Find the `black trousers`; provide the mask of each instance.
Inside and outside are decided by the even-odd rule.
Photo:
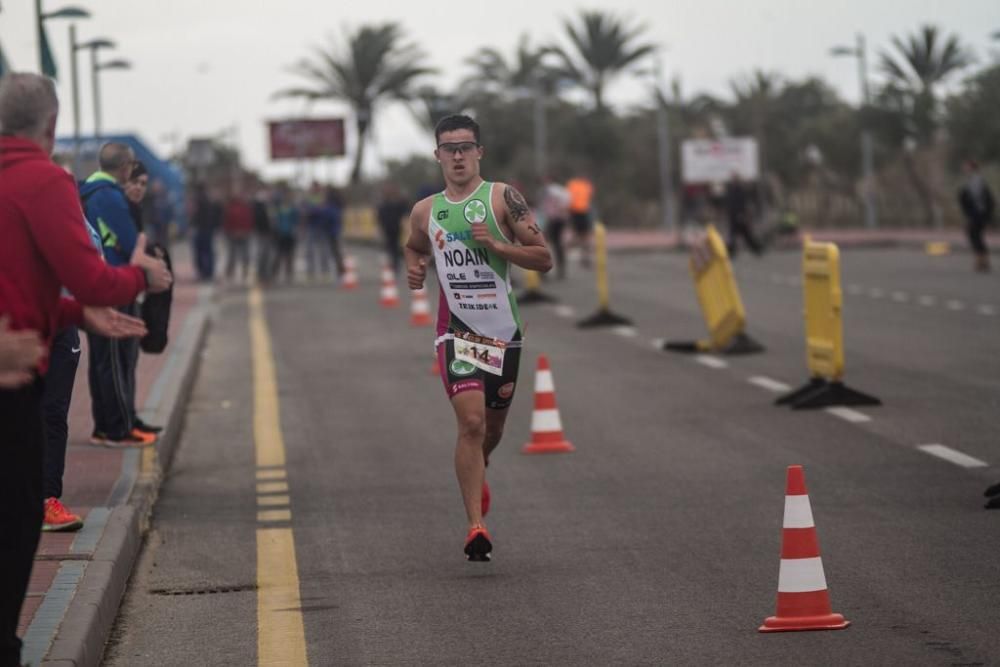
[[[383,236],[384,248],[389,259],[390,265],[394,273],[398,274],[400,270],[402,258],[402,252],[400,243],[401,223],[397,222],[391,223],[382,222],[380,225]]]
[[[45,431],[45,463],[43,483],[44,498],[60,498],[62,494],[62,485],[68,436],[68,418],[75,379],[80,357],[80,339],[77,327],[70,327],[59,332],[53,342],[41,405]]]
[[[21,641],[16,635],[19,615],[26,592],[41,531],[43,516],[42,476],[45,441],[41,409],[43,382],[38,380],[31,385],[17,390],[0,390],[0,450],[3,460],[0,470],[0,667],[14,667],[20,664]]]
[[[741,237],[755,255],[760,255],[762,251],[762,246],[753,233],[749,223],[742,221],[731,221],[729,228],[729,236],[727,244],[727,250],[731,258],[735,257],[738,250],[737,240]]]
[[[967,220],[966,232],[974,253],[982,255],[988,252],[984,239],[984,233],[986,226],[986,222],[981,220]]]
[[[94,431],[114,439],[124,438],[133,429],[135,417],[135,373],[138,357],[138,341],[134,339],[116,340],[88,333],[89,362],[88,379],[91,394]],[[118,309],[126,314],[134,315],[136,311],[134,304]]]

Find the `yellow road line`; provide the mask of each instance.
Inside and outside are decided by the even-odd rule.
[[[256,474],[257,480],[274,480],[285,479],[286,475],[286,471],[282,469],[278,469],[270,470],[266,469],[264,470],[258,470]]]
[[[257,610],[258,640],[258,665],[304,666],[308,663],[293,531],[291,527],[261,527],[256,530],[258,599]],[[269,335],[264,316],[262,295],[258,287],[250,292],[250,333],[252,349],[254,388],[254,431],[256,462],[258,468],[269,468],[257,472],[258,479],[284,478],[285,474],[277,475],[273,469],[285,466],[285,449],[281,431],[277,384]],[[291,521],[291,511],[287,509],[258,511],[258,521]],[[257,492],[287,491],[288,484],[283,482],[258,482]]]
[[[278,496],[259,496],[257,499],[258,506],[286,506],[290,504],[290,498],[286,495],[282,495]]]

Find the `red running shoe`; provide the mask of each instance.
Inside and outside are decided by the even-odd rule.
[[[491,504],[491,495],[490,488],[487,482],[484,479],[481,495],[481,514],[484,518],[489,511]]]
[[[81,517],[71,512],[62,504],[58,498],[50,497],[44,501],[44,514],[42,530],[48,532],[56,532],[63,531],[67,532],[79,530],[84,525]]]
[[[470,530],[467,536],[464,549],[467,560],[471,562],[489,562],[491,558],[492,543],[488,532],[485,527],[478,527]]]

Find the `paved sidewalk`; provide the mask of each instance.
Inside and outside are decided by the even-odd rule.
[[[154,449],[121,451],[89,445],[92,425],[87,377],[88,355],[84,338],[70,413],[63,502],[86,521],[83,529],[75,533],[43,533],[19,623],[19,634],[25,641],[23,660],[27,665],[97,665],[141,541],[141,535],[158,486],[160,472],[168,463],[179,432],[183,405],[197,366],[198,352],[205,333],[211,289],[195,284],[185,247],[175,246],[176,280],[167,349],[161,355],[141,355],[137,373],[137,400],[143,420],[166,427]]]

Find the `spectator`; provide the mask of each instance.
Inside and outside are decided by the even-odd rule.
[[[265,284],[270,281],[272,274],[272,266],[274,262],[275,246],[275,241],[268,201],[268,190],[261,186],[256,191],[252,207],[254,227],[256,235],[257,251],[257,279]]]
[[[227,240],[227,259],[225,273],[227,280],[232,281],[234,277],[237,263],[239,264],[241,280],[245,283],[249,277],[250,259],[250,239],[254,229],[253,210],[238,187],[229,198],[224,211],[222,227]]]
[[[336,268],[338,280],[342,278],[345,272],[343,256],[340,240],[342,229],[343,210],[341,196],[335,188],[329,186],[325,188],[320,215],[327,242]]]
[[[569,214],[570,197],[568,189],[550,178],[546,178],[540,197],[540,208],[545,220],[545,233],[553,249],[558,279],[563,280],[566,276],[565,251],[563,241],[564,232]]]
[[[730,257],[735,257],[738,251],[737,240],[742,238],[754,254],[758,256],[762,253],[762,246],[753,234],[752,227],[754,203],[751,199],[750,195],[738,172],[733,172],[731,179],[725,189],[724,201],[729,227],[727,249]]]
[[[196,271],[200,280],[205,281],[210,281],[214,279],[215,267],[215,258],[214,239],[215,233],[221,223],[221,213],[218,206],[202,183],[195,185],[193,207],[191,218],[191,223],[194,230],[193,241]]]
[[[319,184],[314,182],[310,189],[305,207],[306,229],[306,265],[307,277],[310,282],[314,280],[318,271],[321,280],[330,273],[330,253],[329,228],[325,208],[325,198],[324,193]]]
[[[586,267],[590,267],[590,240],[594,224],[593,205],[594,186],[590,180],[584,176],[578,176],[567,182],[566,187],[569,197],[569,213],[570,219],[576,239],[576,244],[582,249],[582,264]]]
[[[112,267],[101,260],[94,251],[81,215],[79,196],[71,176],[51,161],[59,105],[52,81],[39,75],[10,73],[0,81],[0,236],[0,375],[0,441],[3,445],[3,463],[0,467],[0,601],[0,667],[19,665],[21,642],[16,634],[19,614],[29,579],[43,519],[42,477],[43,473],[44,428],[41,413],[41,378],[47,370],[47,361],[32,343],[33,334],[9,332],[5,317],[13,330],[38,332],[47,350],[59,328],[73,324],[109,337],[142,335],[142,323],[103,306],[132,302],[143,289],[165,290],[172,280],[163,263],[144,254],[145,237],[138,239],[129,266]],[[75,300],[60,297],[61,285],[73,292]]]
[[[142,218],[151,244],[168,247],[170,239],[169,225],[173,216],[172,208],[163,180],[153,179],[143,203]]]
[[[90,443],[111,447],[148,446],[156,440],[155,433],[140,429],[134,413],[134,382],[138,351],[136,340],[124,341],[91,333],[87,335],[89,358],[88,378],[92,402],[93,430]],[[81,186],[80,195],[87,218],[94,223],[100,236],[105,260],[112,266],[124,266],[135,251],[138,233],[124,188],[129,186],[136,193],[139,186],[128,185],[136,163],[131,147],[121,143],[111,142],[101,147],[98,157],[99,169]],[[138,315],[138,307],[134,302],[118,306],[123,315],[134,316]]]
[[[383,187],[383,198],[377,209],[378,223],[380,227],[386,252],[393,272],[398,274],[401,261],[401,226],[403,218],[409,214],[410,204],[402,195],[396,183],[386,183]]]
[[[974,270],[981,272],[990,272],[989,252],[984,239],[985,228],[991,221],[994,213],[995,203],[992,192],[980,173],[978,163],[973,160],[967,160],[963,165],[963,170],[966,175],[966,180],[959,192],[958,198],[960,206],[966,218],[966,232],[975,255]]]
[[[293,281],[296,240],[300,218],[300,210],[293,200],[291,191],[287,184],[280,184],[276,191],[274,203],[274,226],[276,255],[271,274],[276,278],[283,265],[285,274],[285,279],[289,284]]]

